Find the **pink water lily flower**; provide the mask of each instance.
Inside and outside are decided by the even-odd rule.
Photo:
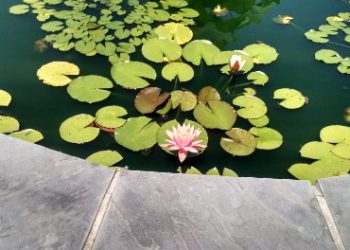
[[[199,128],[195,129],[193,125],[187,124],[182,125],[178,124],[177,127],[173,126],[171,130],[167,130],[165,131],[168,137],[165,144],[161,144],[161,146],[166,148],[171,151],[178,151],[178,158],[180,162],[183,162],[187,157],[189,153],[198,154],[200,149],[205,149],[207,145],[202,145],[202,140],[198,140],[199,134],[200,136],[201,131]]]
[[[235,54],[231,56],[230,61],[230,66],[231,72],[237,72],[241,71],[244,66],[246,62],[246,60],[243,60],[241,56],[239,55],[235,55]]]

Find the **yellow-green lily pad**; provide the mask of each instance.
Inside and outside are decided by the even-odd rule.
[[[264,116],[257,118],[248,119],[248,120],[253,126],[258,127],[262,127],[266,126],[269,122],[269,120],[268,116],[264,115]]]
[[[163,67],[162,71],[162,75],[166,80],[171,81],[175,79],[177,77],[180,83],[181,82],[186,82],[191,80],[194,76],[194,72],[191,66],[185,63],[181,62],[170,62]]]
[[[321,31],[317,31],[313,29],[310,29],[310,30],[304,33],[305,37],[313,42],[318,43],[325,43],[329,42],[328,35],[326,32]]]
[[[263,116],[267,113],[267,108],[264,101],[259,98],[255,96],[239,96],[234,99],[232,103],[242,108],[237,111],[237,114],[241,117],[246,119],[250,119],[259,118]]]
[[[256,148],[263,150],[272,150],[277,148],[281,146],[283,142],[283,138],[281,134],[278,131],[271,128],[265,127],[260,128],[254,127],[249,130],[249,132],[256,136],[256,141],[257,143]]]
[[[257,143],[254,136],[249,132],[245,130],[238,128],[233,128],[230,130],[225,132],[225,134],[230,138],[223,137],[220,141],[220,146],[228,153],[234,156],[246,156],[251,154],[255,151],[257,144]]]
[[[10,94],[6,91],[2,90],[0,90],[0,106],[9,106],[9,105],[11,102],[12,98]]]
[[[350,74],[350,57],[347,57],[343,59],[340,63],[337,68],[340,73],[346,74]]]
[[[30,142],[35,143],[41,141],[44,137],[41,132],[38,131],[33,129],[26,129],[10,134],[10,136],[16,138]]]
[[[72,63],[67,62],[63,61],[54,61],[41,66],[37,71],[37,75],[40,81],[41,79],[45,84],[53,86],[64,86],[70,83],[71,79],[67,76],[74,75],[79,75],[80,70],[78,66]]]
[[[112,166],[117,163],[121,161],[123,158],[121,154],[116,151],[108,150],[102,150],[104,151],[99,151],[92,154],[87,157],[86,160],[91,162],[92,163],[102,165],[108,167]]]
[[[322,50],[318,50],[315,54],[315,59],[319,61],[321,61],[327,64],[335,64],[340,63],[343,59],[336,51],[328,49],[320,49]]]
[[[177,44],[181,45],[186,43],[190,41],[192,39],[193,35],[191,29],[180,23],[178,23],[171,22],[163,25],[158,26],[154,31],[158,36],[159,39],[163,39],[174,40]]]
[[[213,59],[216,54],[220,52],[220,49],[218,48],[208,40],[194,40],[187,44],[183,49],[183,57],[188,61],[195,65],[200,65],[202,59],[204,60],[207,65],[213,65]]]
[[[96,112],[96,115],[95,124],[101,127],[109,129],[114,129],[120,127],[125,123],[126,119],[122,118],[124,116],[128,114],[127,110],[120,106],[114,105],[110,105],[112,106],[107,106],[100,109]]]
[[[166,39],[163,39],[154,38],[144,41],[142,48],[142,53],[145,58],[153,62],[160,63],[166,61],[174,61],[180,58],[182,54],[182,50],[180,46],[174,41]]]
[[[276,91],[275,89],[273,99],[283,100],[278,104],[288,109],[296,109],[301,107],[305,104],[306,100],[302,93],[297,90],[288,88],[282,88],[277,90]]]
[[[196,107],[197,101],[196,95],[195,95],[190,91],[189,91],[176,90],[171,92],[171,96],[172,108],[175,109],[179,106],[182,111],[188,111],[192,110]]]
[[[202,88],[201,89],[198,94],[197,99],[198,99],[198,103],[202,103],[205,104],[209,101],[216,100],[220,100],[221,98],[219,92],[214,88],[210,86],[206,86]]]
[[[255,85],[264,85],[268,82],[269,78],[264,72],[260,71],[255,71],[248,74],[247,79],[253,83]]]
[[[20,5],[15,5],[10,7],[9,9],[9,13],[16,15],[19,15],[24,14],[28,12],[29,12],[29,6],[26,4],[18,4]]]
[[[9,116],[1,116],[0,114],[0,133],[11,133],[18,130],[20,126],[18,120],[14,118]]]
[[[253,59],[254,63],[259,64],[269,64],[276,60],[279,54],[277,52],[274,48],[266,44],[262,43],[255,43],[257,44],[252,44],[245,47],[243,50],[249,54]]]

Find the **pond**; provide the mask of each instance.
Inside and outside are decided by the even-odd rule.
[[[315,43],[307,39],[303,33],[327,23],[327,17],[350,12],[349,2],[338,0],[287,0],[203,1],[189,0],[187,6],[196,10],[200,15],[194,18],[196,25],[189,26],[193,33],[193,39],[208,39],[222,51],[241,50],[251,44],[267,44],[278,52],[278,59],[269,64],[255,64],[253,71],[263,71],[269,78],[268,83],[263,86],[248,84],[244,86],[234,86],[228,90],[225,86],[247,82],[245,74],[227,75],[220,72],[221,66],[207,66],[203,60],[199,66],[188,63],[194,69],[194,77],[188,82],[175,83],[166,80],[160,75],[164,64],[154,63],[144,58],[139,47],[130,56],[133,61],[145,62],[153,67],[158,75],[157,80],[149,80],[152,86],[159,87],[163,91],[188,90],[197,95],[201,88],[209,85],[215,87],[220,93],[221,99],[231,105],[233,99],[242,96],[245,86],[254,89],[257,97],[265,102],[270,122],[267,126],[279,132],[283,137],[283,144],[274,150],[258,150],[247,156],[233,156],[222,149],[220,141],[227,129],[206,129],[209,139],[208,146],[202,154],[188,158],[182,163],[156,145],[150,149],[134,152],[116,142],[112,133],[101,132],[95,140],[81,144],[70,143],[62,139],[59,133],[60,125],[68,118],[81,113],[95,115],[96,111],[105,106],[116,105],[123,107],[127,110],[127,118],[142,116],[134,106],[134,99],[139,90],[129,90],[115,84],[111,90],[111,95],[105,100],[91,104],[80,102],[70,97],[66,87],[54,87],[43,84],[37,77],[37,70],[42,66],[53,61],[65,61],[76,64],[80,69],[80,76],[97,75],[111,79],[111,64],[105,55],[86,56],[72,49],[64,52],[52,48],[51,44],[42,40],[48,33],[40,28],[43,22],[36,21],[36,15],[30,12],[22,15],[13,15],[9,13],[9,7],[22,3],[18,0],[3,0],[0,7],[0,31],[1,35],[0,58],[0,88],[11,94],[12,100],[8,107],[0,107],[0,115],[14,117],[19,121],[21,129],[32,128],[41,132],[45,138],[37,144],[83,158],[97,151],[110,149],[117,151],[125,158],[116,165],[135,170],[144,170],[176,172],[179,166],[186,168],[193,166],[204,172],[216,166],[221,172],[224,167],[233,170],[240,176],[283,178],[294,178],[287,170],[295,163],[311,164],[318,157],[311,159],[302,158],[299,152],[303,145],[312,141],[320,141],[320,129],[332,125],[350,126],[344,117],[346,110],[350,105],[350,86],[349,75],[340,73],[336,64],[328,64],[315,60],[315,53],[322,49],[334,50],[344,58],[350,56],[350,43],[343,40],[346,34],[331,35],[329,43]],[[305,98],[305,105],[296,109],[287,109],[278,104],[278,100],[273,99],[274,91],[283,88],[290,88],[300,91]],[[182,123],[186,119],[194,120],[193,111],[181,112],[177,107],[164,116],[157,114],[145,114],[160,125],[175,118]],[[289,25],[276,24],[272,19],[279,15],[287,15],[294,18]],[[342,174],[350,169],[349,157],[342,156],[341,164],[346,171],[330,171],[328,175]],[[238,117],[233,127],[248,130],[253,126],[245,119]],[[350,143],[350,129],[341,131],[345,139],[345,151]],[[227,13],[213,13],[213,9],[219,4],[227,9]],[[122,5],[126,12],[132,9],[125,0]],[[53,9],[65,9],[61,3],[52,5]],[[94,15],[99,12],[92,7],[89,14]],[[80,1],[92,4],[103,1],[87,1]],[[350,28],[350,21],[344,21],[345,25]],[[113,20],[124,20],[115,15]],[[158,24],[152,23],[152,29],[165,21]],[[169,0],[170,5],[178,1]],[[240,107],[233,105],[237,111]],[[58,19],[51,17],[50,21]]]

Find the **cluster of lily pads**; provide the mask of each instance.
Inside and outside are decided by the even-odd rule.
[[[17,119],[13,117],[5,115],[0,115],[0,133],[8,134],[13,137],[31,142],[35,143],[43,139],[44,138],[42,134],[38,131],[33,129],[24,129],[19,131],[20,127],[20,125]],[[10,94],[6,91],[0,89],[0,107],[5,107],[9,106],[12,100],[12,98]]]
[[[316,43],[332,43],[329,37],[337,35],[341,32],[345,34],[344,40],[346,43],[350,43],[350,29],[349,25],[350,21],[350,12],[342,12],[335,16],[326,17],[327,23],[319,26],[318,30],[311,29],[305,33],[306,38]],[[336,50],[326,49],[321,49],[315,53],[315,59],[323,62],[327,64],[338,64],[337,68],[340,73],[346,74],[350,74],[350,56],[342,57]]]
[[[44,41],[51,43],[53,48],[63,51],[67,51],[74,49],[79,52],[88,56],[92,56],[98,54],[109,57],[110,62],[129,59],[129,54],[135,52],[137,46],[141,45],[144,40],[156,36],[156,33],[166,33],[170,35],[186,36],[187,31],[186,26],[195,24],[193,19],[200,14],[195,10],[187,7],[187,2],[183,0],[163,0],[159,2],[151,1],[142,4],[137,0],[130,0],[126,1],[120,0],[96,0],[92,1],[78,0],[23,0],[23,4],[15,5],[10,8],[9,12],[13,14],[24,14],[30,11],[35,14],[38,21],[43,22],[41,29],[49,33],[44,39]],[[161,26],[161,24],[169,21],[176,22],[176,27],[171,26]]]
[[[311,164],[303,163],[298,163],[291,166],[288,171],[294,176],[299,179],[308,180],[314,184],[318,179],[326,177],[342,175],[348,173],[350,169],[350,127],[339,125],[331,125],[324,128],[320,131],[320,135],[321,141],[315,141],[309,142],[302,146],[300,152],[302,157],[308,158],[316,161],[312,162]]]

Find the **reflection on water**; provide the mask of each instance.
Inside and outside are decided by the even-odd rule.
[[[200,12],[200,16],[196,20],[195,34],[196,38],[207,39],[211,41],[222,48],[228,43],[232,43],[237,39],[234,33],[238,29],[245,27],[252,23],[260,23],[264,14],[273,7],[280,3],[280,0],[265,0],[261,1],[257,0],[237,0],[233,1],[231,0],[218,2],[210,1],[189,0],[189,5],[193,8]],[[219,6],[220,6],[222,10],[228,10],[227,14],[224,13],[217,15],[212,11]]]

